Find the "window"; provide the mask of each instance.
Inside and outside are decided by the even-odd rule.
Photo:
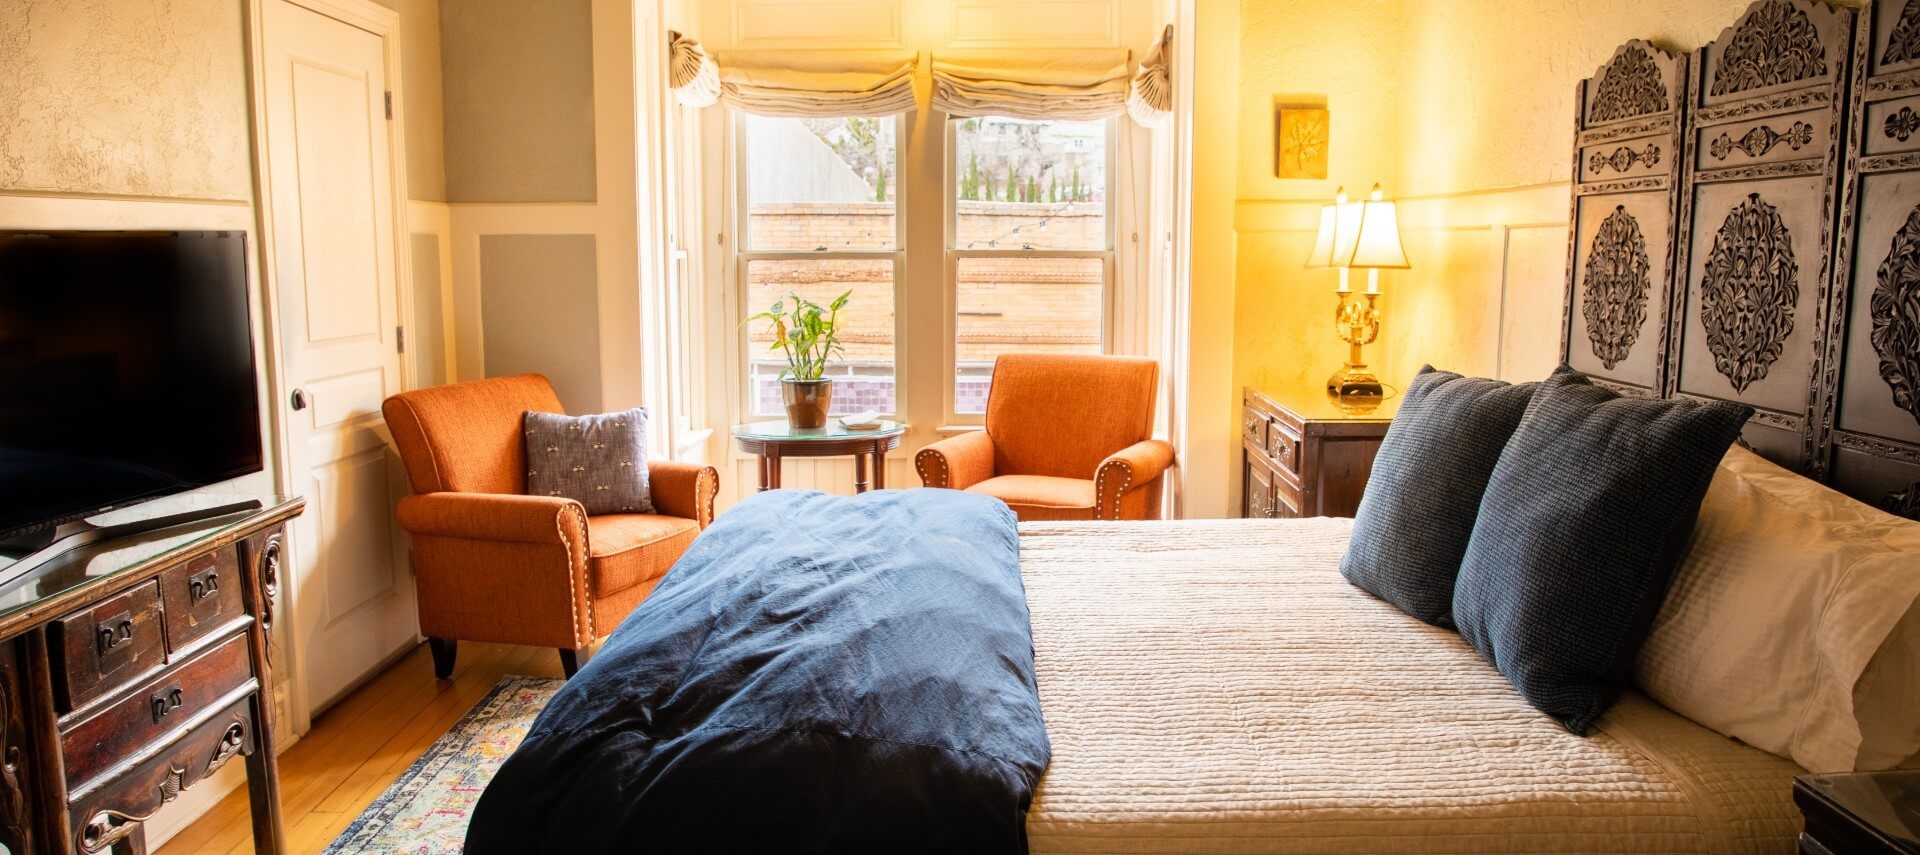
[[[1114,120],[1033,120],[993,117],[948,120],[943,134],[915,134],[915,149],[906,150],[908,119],[898,117],[806,119],[739,115],[735,126],[740,199],[737,319],[763,311],[792,294],[825,306],[842,292],[853,292],[840,318],[845,353],[828,371],[835,380],[832,413],[875,410],[924,425],[978,422],[985,409],[995,358],[1006,353],[1101,353],[1108,350],[1115,278],[1113,176]],[[750,418],[783,416],[779,378],[787,366],[769,330],[757,324],[737,334],[746,355],[742,414]],[[922,399],[927,412],[908,413],[903,381],[951,385]],[[902,328],[947,336],[946,346],[898,347]],[[944,229],[918,233],[909,249],[907,219],[944,217]],[[941,186],[901,186],[902,175],[940,175]],[[915,306],[924,316],[897,318],[896,306]],[[910,248],[915,279],[908,282]],[[929,170],[915,164],[946,164]]]
[[[738,255],[744,291],[742,317],[763,311],[792,294],[825,306],[842,292],[853,292],[839,320],[846,352],[828,373],[835,379],[832,413],[897,412],[895,287],[902,264],[901,220],[896,185],[899,124],[893,117],[810,119],[742,115],[739,126],[745,247]],[[757,324],[746,329],[747,413],[758,417],[783,414],[778,380],[787,365],[769,329]]]
[[[952,412],[963,417],[984,413],[994,359],[1005,353],[1100,353],[1105,350],[1110,284],[1113,278],[1111,195],[1108,191],[1110,122],[1104,120],[1070,121],[983,117],[952,121],[949,244],[954,307]]]

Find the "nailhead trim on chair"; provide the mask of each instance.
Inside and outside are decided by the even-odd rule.
[[[1131,465],[1122,460],[1115,460],[1104,464],[1096,474],[1096,491],[1095,520],[1106,519],[1102,514],[1099,500],[1101,489],[1109,471],[1115,468],[1123,469],[1124,479],[1121,489],[1116,493],[1111,517],[1116,520],[1120,519],[1121,507],[1124,496],[1130,491],[1132,474]]]
[[[915,454],[915,462],[916,470],[925,486],[940,487],[947,487],[952,484],[950,474],[947,470],[947,462],[944,456],[929,449],[923,449]],[[941,473],[937,483],[928,477],[925,462],[930,459],[937,459],[940,465]]]
[[[569,564],[573,571],[569,573],[569,585],[571,589],[576,582],[580,587],[567,591],[570,603],[574,637],[577,644],[582,641],[581,614],[584,603],[589,637],[593,623],[593,603],[591,598],[586,596],[586,574],[588,570],[586,558],[589,548],[583,510],[575,503],[561,511],[558,529],[563,543],[567,544]],[[579,561],[575,560],[574,544],[578,544]]]

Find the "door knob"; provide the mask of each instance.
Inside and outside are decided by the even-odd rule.
[[[291,394],[291,408],[296,411],[303,410],[307,407],[309,402],[308,395],[304,389],[296,388]]]

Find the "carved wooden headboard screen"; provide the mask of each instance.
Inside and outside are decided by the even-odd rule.
[[[1810,471],[1815,458],[1812,419],[1822,318],[1834,249],[1834,205],[1841,173],[1840,145],[1853,12],[1809,0],[1761,0],[1695,55],[1686,116],[1689,156],[1681,194],[1680,279],[1669,357],[1669,395],[1743,402],[1756,408],[1742,436],[1757,451],[1795,470]]]
[[[1738,401],[1756,408],[1742,438],[1758,452],[1870,503],[1920,519],[1920,0],[1881,0],[1856,12],[1814,0],[1757,0],[1725,31],[1690,57],[1668,57],[1643,41],[1627,43],[1580,91],[1568,288],[1563,355],[1570,364],[1627,393]],[[1604,97],[1619,92],[1652,93],[1647,64],[1663,72],[1670,64],[1687,80],[1684,99],[1674,107],[1677,174],[1660,184],[1640,164],[1665,137],[1648,121],[1610,125],[1619,108],[1598,109]],[[1634,322],[1658,309],[1665,328],[1632,333]],[[1662,226],[1658,195],[1670,205],[1671,231]],[[1659,257],[1671,240],[1671,266],[1663,270]],[[1606,182],[1594,174],[1624,163]]]
[[[1661,394],[1664,388],[1668,317],[1673,275],[1682,143],[1682,107],[1686,86],[1687,57],[1671,54],[1636,39],[1620,47],[1596,77],[1580,83],[1576,93],[1576,141],[1567,296],[1563,321],[1563,339],[1571,343],[1565,361],[1597,381],[1630,394]]]
[[[1920,1],[1892,0],[1862,10],[1856,34],[1850,96],[1846,175],[1841,194],[1839,260],[1828,310],[1821,398],[1814,414],[1823,475],[1838,488],[1911,518],[1920,519]]]

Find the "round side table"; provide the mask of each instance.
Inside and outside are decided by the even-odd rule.
[[[759,456],[759,491],[780,488],[780,460],[784,457],[826,457],[852,455],[855,461],[855,492],[885,488],[885,453],[899,446],[907,425],[893,421],[882,421],[878,427],[862,429],[846,428],[830,417],[828,425],[821,428],[794,428],[782,421],[758,422],[734,426],[732,435],[738,449]]]

